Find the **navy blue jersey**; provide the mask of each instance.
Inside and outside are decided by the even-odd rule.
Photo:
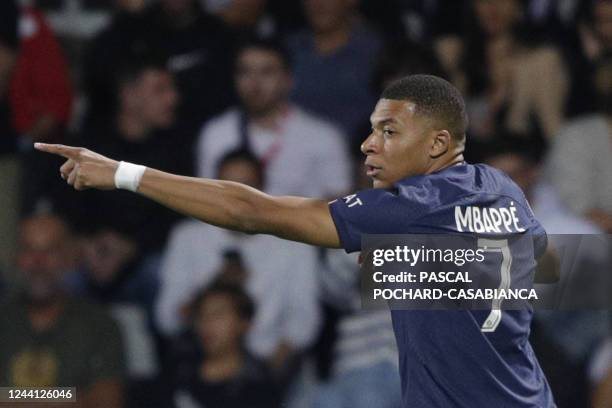
[[[528,340],[532,310],[497,311],[473,310],[434,311],[392,310],[392,317],[399,353],[404,407],[489,407],[508,408],[531,407],[546,408],[555,407],[549,387]],[[361,234],[481,234],[494,238],[498,236],[524,236],[545,237],[545,232],[535,218],[520,188],[501,172],[485,165],[460,164],[429,175],[409,177],[396,183],[389,189],[370,189],[330,202],[330,210],[343,246],[348,252],[361,250]],[[510,275],[522,278],[533,273],[537,252],[542,250],[541,240],[534,239],[535,245],[520,245],[510,248],[512,258]]]

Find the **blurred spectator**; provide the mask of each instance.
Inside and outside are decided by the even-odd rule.
[[[374,406],[384,408],[397,408],[401,406],[401,399],[397,349],[389,310],[361,310],[358,260],[355,254],[348,255],[342,251],[328,251],[323,272],[324,292],[325,298],[330,299],[342,314],[338,322],[332,364],[331,377],[315,390],[314,407],[321,408],[366,408]]]
[[[276,22],[270,14],[266,13],[268,0],[204,0],[206,10],[216,15],[224,21],[227,26],[231,29],[239,41],[255,36],[262,38],[269,38],[276,34]]]
[[[197,0],[161,0],[154,3],[143,11],[140,7],[120,7],[110,26],[97,36],[92,43],[86,59],[85,78],[90,94],[90,103],[94,116],[105,112],[105,106],[110,98],[108,91],[110,85],[108,73],[115,70],[115,66],[137,61],[145,55],[157,54],[164,59],[168,68],[176,78],[176,83],[181,95],[178,123],[190,132],[204,120],[226,108],[233,100],[231,89],[231,64],[233,53],[233,38],[228,28],[218,19],[204,12]]]
[[[74,267],[74,242],[66,224],[58,217],[51,215],[36,215],[22,220],[18,264],[23,280],[23,287],[14,298],[7,300],[1,308],[0,331],[0,382],[3,386],[22,387],[53,387],[64,386],[77,387],[81,407],[119,407],[123,405],[123,388],[122,384],[123,368],[122,342],[115,323],[104,312],[93,305],[67,295],[63,289],[64,274]]]
[[[420,44],[424,46],[429,46],[434,37],[447,34],[460,34],[464,28],[464,20],[459,17],[463,14],[467,0],[388,0],[384,2],[373,0],[366,0],[361,2],[364,15],[374,22],[380,30],[384,32],[394,41],[408,41]]]
[[[302,195],[314,197],[329,197],[344,193],[349,187],[350,165],[343,137],[333,126],[315,117],[288,101],[288,97],[292,84],[292,75],[287,56],[282,47],[273,41],[259,40],[246,44],[238,54],[235,80],[237,92],[242,103],[242,107],[232,109],[207,123],[200,134],[198,148],[198,174],[203,177],[214,177],[221,158],[230,151],[239,148],[249,150],[263,162],[265,171],[264,190],[272,194],[285,195]]]
[[[176,109],[179,97],[172,74],[155,59],[145,59],[117,67],[118,77],[115,91],[116,107],[113,118],[109,120],[105,117],[96,118],[89,127],[84,129],[76,143],[106,155],[175,173],[188,175],[192,173],[190,146],[185,136],[174,128]],[[163,248],[169,228],[179,219],[179,215],[149,200],[121,191],[109,195],[94,191],[88,191],[77,195],[64,191],[63,209],[73,215],[80,231],[95,233],[108,230],[115,234],[112,245],[100,244],[99,248],[113,249],[121,252],[124,262],[116,263],[124,265],[143,255],[154,254]],[[102,252],[100,257],[110,257],[108,253]],[[107,265],[112,262],[108,260],[102,264]],[[92,245],[98,245],[92,240]]]
[[[548,176],[563,200],[574,212],[588,218],[606,232],[612,232],[612,170],[612,162],[610,158],[612,151],[612,134],[610,130],[610,122],[612,115],[612,57],[606,57],[597,65],[595,81],[599,97],[599,114],[579,118],[567,124],[562,130],[552,145],[548,162]]]
[[[22,12],[19,24],[20,44],[20,51],[18,55],[10,87],[11,98],[15,127],[26,144],[35,141],[56,142],[61,140],[71,115],[72,95],[69,70],[58,43],[53,33],[45,21],[43,14],[39,11],[32,7],[24,7]]]
[[[141,404],[153,397],[153,390],[147,389],[147,385],[159,375],[159,367],[153,325],[153,304],[159,285],[157,270],[159,262],[158,256],[150,256],[141,261],[137,256],[138,249],[133,241],[110,230],[100,230],[92,235],[83,237],[80,242],[81,250],[80,263],[74,273],[68,275],[66,280],[68,289],[71,293],[103,304],[119,325],[122,336],[125,341],[126,359],[127,389],[129,398],[139,398]]]
[[[584,16],[579,27],[580,38],[585,55],[589,61],[595,62],[605,55],[612,51],[612,3],[608,0],[589,0],[584,2]]]
[[[12,266],[16,245],[19,201],[18,203],[20,168],[18,160],[14,153],[16,152],[17,135],[12,118],[9,100],[9,86],[19,50],[18,31],[18,9],[13,0],[0,1],[0,191],[3,191],[0,195],[0,233],[0,268],[7,270]]]
[[[526,195],[536,217],[547,231],[549,245],[559,257],[559,279],[554,283],[536,285],[539,295],[538,308],[535,312],[531,339],[550,384],[557,404],[560,408],[584,406],[588,400],[588,391],[585,383],[580,380],[586,373],[585,369],[593,347],[605,337],[609,330],[609,318],[607,313],[598,309],[610,305],[610,254],[605,235],[601,235],[601,230],[587,219],[574,214],[564,206],[555,190],[541,177],[540,166],[534,154],[530,154],[528,144],[517,142],[498,145],[496,150],[488,154],[487,163],[505,172],[519,185]]]
[[[141,0],[114,0],[115,12],[109,25],[92,39],[85,52],[82,60],[83,64],[83,80],[84,90],[88,98],[87,116],[84,123],[89,121],[90,117],[111,116],[114,103],[114,93],[115,67],[120,66],[154,52],[148,38],[151,27],[147,27],[143,15],[145,2]]]
[[[373,73],[372,81],[372,85],[375,90],[379,94],[392,82],[405,76],[416,74],[428,74],[446,77],[446,74],[432,49],[425,47],[413,42],[402,42],[386,46],[381,53]]]
[[[194,129],[204,121],[228,107],[235,99],[232,92],[232,80],[233,40],[230,31],[220,20],[204,12],[197,0],[161,0],[152,5],[145,13],[146,29],[151,37],[151,47],[166,57],[169,70],[174,74],[181,97],[179,112],[180,123],[190,129]]]
[[[241,408],[246,406],[256,408],[272,408],[280,406],[278,396],[271,378],[265,366],[252,357],[244,348],[245,337],[254,315],[254,306],[252,301],[244,291],[237,286],[216,284],[197,294],[192,306],[192,325],[199,352],[196,358],[190,354],[186,356],[177,356],[177,371],[173,380],[175,384],[173,395],[174,404],[177,408],[214,407]]]
[[[564,116],[568,86],[567,74],[559,51],[530,34],[524,24],[524,9],[521,0],[472,0],[470,18],[474,20],[462,40],[444,48],[438,47],[439,57],[455,84],[465,93],[470,119],[470,133],[476,140],[491,139],[508,132],[528,136],[543,148],[547,140],[556,135]]]
[[[377,95],[373,94],[369,85],[374,62],[382,45],[380,34],[365,26],[360,17],[358,11],[358,0],[303,0],[309,29],[292,36],[288,41],[294,65],[295,86],[293,94],[294,101],[311,111],[340,124],[350,141],[363,138],[363,120],[369,116],[376,102]]]
[[[592,388],[592,408],[612,408],[612,337],[608,337],[597,349],[593,356],[589,369],[589,381]]]
[[[194,221],[187,221],[173,230],[161,271],[161,292],[156,307],[157,322],[161,331],[167,335],[177,334],[185,325],[184,309],[198,288],[209,286],[218,276],[219,272],[228,261],[227,252],[239,253],[247,273],[245,288],[255,301],[257,311],[247,337],[247,349],[257,357],[266,360],[278,371],[285,369],[292,359],[311,344],[317,334],[320,317],[318,302],[318,287],[315,274],[316,258],[314,249],[305,245],[282,240],[268,235],[249,235],[225,230]],[[247,152],[231,152],[219,163],[218,178],[243,183],[258,188],[262,185],[260,162]]]

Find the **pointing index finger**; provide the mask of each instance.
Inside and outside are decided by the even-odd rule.
[[[68,159],[76,160],[79,152],[79,148],[57,144],[35,143],[34,145],[35,149],[46,152],[62,156]]]

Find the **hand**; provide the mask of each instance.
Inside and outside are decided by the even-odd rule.
[[[89,188],[94,188],[102,190],[109,190],[115,188],[114,176],[119,164],[118,162],[84,148],[67,146],[56,144],[35,143],[34,147],[38,150],[62,156],[68,160],[60,167],[60,171],[61,177],[77,190],[83,190]]]

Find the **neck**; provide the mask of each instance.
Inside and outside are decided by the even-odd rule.
[[[256,113],[249,113],[249,119],[257,126],[266,129],[273,130],[277,130],[280,126],[289,109],[288,103],[284,102],[264,112]]]
[[[465,162],[463,154],[463,149],[457,149],[454,153],[450,154],[450,153],[443,158],[432,163],[432,164],[426,174],[429,174],[437,172],[449,167],[460,164]]]
[[[145,124],[139,120],[133,115],[124,112],[118,114],[117,121],[117,127],[120,133],[125,140],[133,142],[141,141],[147,138],[151,129]]]
[[[202,363],[200,370],[200,374],[203,379],[206,380],[215,382],[227,380],[236,377],[241,371],[243,364],[243,354],[238,350],[233,350],[233,351],[215,356],[207,356],[206,360]]]
[[[314,35],[315,46],[319,53],[324,54],[330,54],[347,44],[350,38],[352,27],[351,23],[348,19],[333,29],[315,32]]]

